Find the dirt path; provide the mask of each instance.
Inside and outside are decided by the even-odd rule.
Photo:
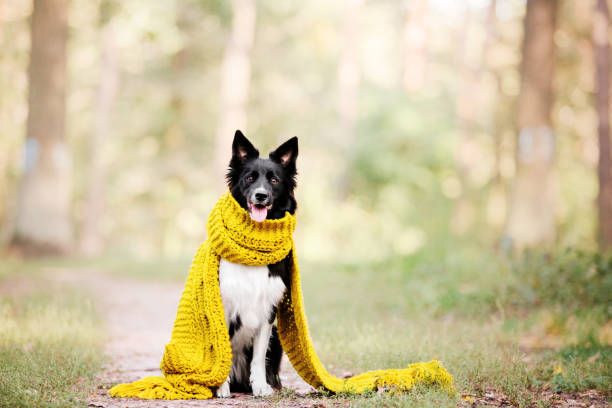
[[[145,376],[160,375],[159,366],[165,344],[169,339],[178,303],[183,285],[176,283],[164,283],[115,278],[101,273],[80,270],[78,274],[67,272],[58,277],[62,284],[77,285],[90,291],[105,321],[108,339],[105,351],[106,355],[106,363],[98,379],[99,387],[89,398],[89,407],[180,407],[233,406],[262,407],[278,404],[282,406],[301,407],[309,407],[321,404],[321,400],[310,398],[307,394],[313,389],[302,381],[287,361],[282,361],[281,378],[284,387],[294,391],[291,398],[280,401],[278,397],[267,399],[257,399],[245,394],[235,394],[231,399],[214,399],[206,401],[147,401],[132,399],[114,399],[107,396],[107,388],[119,382],[129,382]]]

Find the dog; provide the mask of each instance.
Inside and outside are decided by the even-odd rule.
[[[289,288],[292,258],[290,253],[286,258],[276,264],[265,266],[250,266],[232,263],[224,259],[220,259],[219,280],[222,300],[232,348],[233,360],[229,377],[216,391],[217,397],[228,398],[232,392],[250,392],[257,397],[268,396],[281,387],[279,372],[283,352],[274,323],[278,305]],[[255,222],[262,222],[267,219],[280,219],[288,212],[293,214],[298,206],[293,193],[296,186],[298,144],[298,137],[291,138],[269,154],[269,158],[259,158],[259,150],[237,129],[232,144],[232,154],[226,179],[229,188],[234,198],[250,215]]]

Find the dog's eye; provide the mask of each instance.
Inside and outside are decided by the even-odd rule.
[[[279,183],[279,179],[278,178],[273,176],[272,178],[271,176],[270,182],[273,184],[277,184]]]
[[[246,177],[246,182],[248,183],[252,183],[254,181],[254,177],[251,175],[250,175]]]

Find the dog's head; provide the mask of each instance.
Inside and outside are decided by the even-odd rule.
[[[226,179],[232,195],[242,207],[249,211],[251,218],[259,223],[267,219],[275,219],[282,218],[287,211],[293,214],[296,208],[296,202],[294,196],[294,190],[296,186],[296,160],[298,153],[298,137],[291,138],[269,154],[269,158],[259,158],[259,152],[240,130],[236,130],[232,146],[232,154]]]

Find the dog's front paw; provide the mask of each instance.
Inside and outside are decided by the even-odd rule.
[[[218,388],[216,392],[216,396],[219,398],[230,398],[231,394],[230,391],[230,386],[229,381],[226,381]]]
[[[258,397],[264,397],[272,395],[274,392],[273,388],[266,382],[264,381],[263,383],[257,382],[253,382],[252,385],[253,396]]]

